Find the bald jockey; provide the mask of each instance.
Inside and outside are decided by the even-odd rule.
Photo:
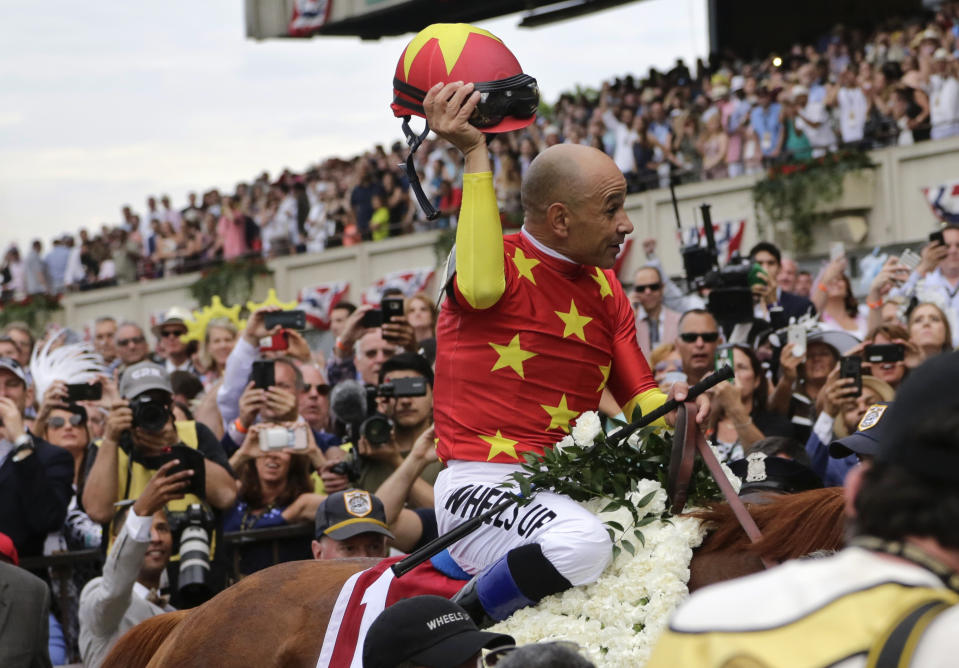
[[[596,410],[605,387],[629,415],[637,407],[645,413],[661,406],[667,397],[657,387],[644,356],[637,346],[633,310],[612,269],[622,243],[634,229],[625,212],[626,184],[621,172],[605,153],[582,145],[562,144],[548,148],[531,163],[522,186],[524,225],[520,233],[503,238],[485,135],[467,122],[479,99],[471,84],[451,83],[432,88],[423,101],[430,127],[464,154],[463,200],[457,231],[454,276],[449,280],[437,327],[435,422],[439,456],[447,465],[435,483],[437,520],[441,534],[486,511],[508,495],[501,484],[521,469],[525,452],[540,454],[567,435],[580,413]],[[611,542],[600,520],[567,497],[541,490],[524,507],[512,506],[451,547],[450,554],[464,572],[475,576],[455,598],[480,624],[508,617],[512,612],[568,587],[595,582],[611,559]],[[678,398],[686,398],[687,385],[678,383],[671,392]],[[708,402],[702,399],[698,420],[708,413]]]

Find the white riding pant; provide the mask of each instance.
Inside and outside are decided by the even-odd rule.
[[[450,554],[463,570],[472,575],[478,573],[513,549],[531,543],[540,544],[544,555],[573,586],[595,582],[611,560],[611,541],[605,528],[596,516],[568,497],[546,491],[535,492],[530,503],[521,507],[513,504],[449,548]],[[465,521],[488,510],[507,497],[507,489],[499,486],[508,480],[511,473],[522,470],[520,465],[451,460],[434,483],[435,505],[439,534],[444,534]]]

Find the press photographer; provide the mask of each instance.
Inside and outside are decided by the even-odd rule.
[[[336,468],[334,472],[349,476],[355,487],[373,492],[388,478],[410,452],[417,438],[432,425],[433,399],[433,371],[422,356],[412,353],[401,353],[384,362],[379,372],[379,387],[363,386],[358,383],[345,381],[335,389],[331,399],[331,409],[335,418],[345,425],[351,440],[359,445],[348,461]],[[432,506],[431,488],[428,494],[417,493],[421,486],[414,486],[408,501],[412,507]],[[421,476],[431,487],[442,466],[437,462],[426,467]]]
[[[127,368],[121,377],[119,389],[122,399],[114,404],[107,419],[104,437],[97,449],[91,453],[93,460],[83,492],[83,504],[91,518],[102,523],[109,523],[114,517],[114,504],[119,501],[138,498],[155,471],[172,459],[179,459],[181,467],[194,471],[187,494],[175,507],[176,512],[184,510],[191,504],[207,501],[214,509],[222,510],[231,507],[236,497],[236,484],[222,448],[211,431],[205,426],[193,421],[175,421],[172,411],[172,394],[168,373],[159,365],[144,360]]]

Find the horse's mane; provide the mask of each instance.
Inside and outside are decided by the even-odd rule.
[[[148,665],[156,651],[167,637],[191,610],[179,610],[152,617],[132,628],[119,639],[101,664],[101,668],[142,668]]]
[[[762,532],[762,538],[755,543],[751,542],[727,503],[717,503],[703,510],[693,512],[689,514],[705,523],[710,532],[697,552],[701,554],[738,549],[778,562],[803,556],[819,550],[836,550],[841,547],[844,535],[843,509],[844,503],[841,488],[824,488],[788,495],[773,497],[768,503],[748,504],[749,511]]]

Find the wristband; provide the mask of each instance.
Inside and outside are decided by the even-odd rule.
[[[335,348],[341,352],[345,353],[349,353],[349,348],[344,345],[340,337],[337,337],[335,341]]]
[[[873,309],[878,309],[882,307],[883,303],[884,303],[882,298],[881,298],[876,302],[871,302],[867,301],[867,304],[868,308]]]
[[[248,431],[248,429],[244,427],[240,419],[241,418],[236,418],[233,425],[237,432],[241,434],[246,434]]]
[[[826,286],[825,285],[825,284],[820,282],[817,287],[820,291],[824,292],[824,293],[828,291]]]

